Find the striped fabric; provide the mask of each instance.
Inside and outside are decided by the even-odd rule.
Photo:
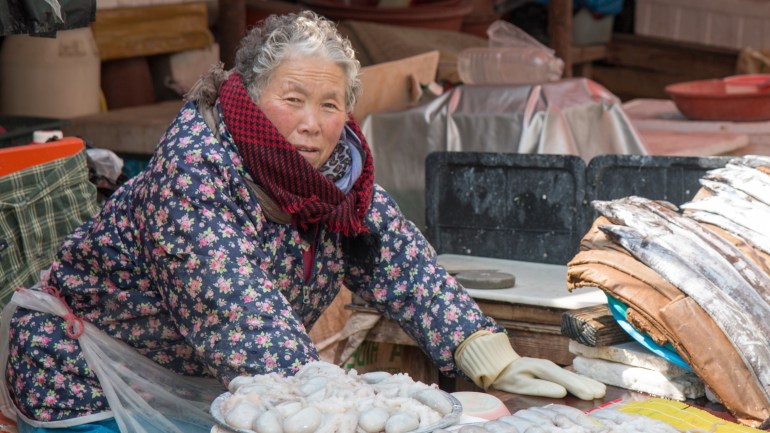
[[[32,167],[0,177],[0,304],[5,305],[16,288],[33,286],[39,279],[39,273],[50,266],[61,241],[77,226],[97,212],[99,208],[96,198],[96,187],[89,181],[85,149],[75,155]]]

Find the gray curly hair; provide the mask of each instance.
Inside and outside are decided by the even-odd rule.
[[[333,22],[310,11],[306,10],[295,14],[279,15],[271,15],[250,31],[242,40],[235,56],[235,68],[241,76],[252,99],[258,101],[262,91],[270,80],[273,73],[284,60],[293,56],[320,56],[331,60],[343,68],[346,79],[346,112],[351,113],[361,92],[361,83],[359,78],[360,64],[349,41],[340,34]]]

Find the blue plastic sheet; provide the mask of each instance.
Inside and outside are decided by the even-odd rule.
[[[614,297],[607,295],[608,303],[609,308],[613,316],[621,327],[632,337],[643,346],[650,350],[653,353],[691,372],[692,369],[681,357],[670,343],[661,346],[656,343],[646,334],[640,332],[633,327],[626,319],[626,313],[628,306]]]
[[[119,433],[120,431],[114,417],[106,420],[82,425],[74,426],[67,428],[55,428],[33,427],[27,424],[23,420],[18,420],[17,428],[19,433],[60,433],[67,432],[90,433]]]

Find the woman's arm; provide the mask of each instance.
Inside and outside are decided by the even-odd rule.
[[[161,294],[169,314],[182,336],[193,349],[195,357],[206,365],[223,383],[240,374],[260,374],[273,371],[290,372],[318,356],[301,322],[272,280],[272,268],[280,260],[262,249],[272,242],[281,242],[281,239],[266,239],[263,232],[267,223],[235,169],[225,148],[195,133],[206,129],[198,115],[186,122],[183,115],[178,128],[171,130],[165,144],[167,150],[156,155],[150,175],[152,179],[142,193],[136,195],[135,214],[141,229],[144,258],[154,285]]]
[[[372,205],[367,218],[367,225],[370,231],[378,237],[380,244],[373,268],[368,270],[353,266],[347,270],[346,285],[389,318],[397,321],[444,373],[455,374],[460,373],[455,364],[453,354],[463,340],[478,330],[484,329],[494,332],[505,332],[493,320],[482,313],[475,302],[446,270],[437,264],[435,251],[414,224],[405,219],[393,199],[380,187],[376,185]]]

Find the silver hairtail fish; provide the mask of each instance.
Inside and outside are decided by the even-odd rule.
[[[770,277],[738,248],[690,218],[680,215],[669,207],[646,198],[632,196],[599,204],[600,212],[614,224],[621,224],[637,230],[647,237],[654,237],[661,246],[670,250],[672,254],[687,254],[684,260],[705,277],[710,279],[718,288],[737,301],[739,306],[756,319],[764,335],[770,338],[770,322],[763,319],[770,316]]]
[[[766,168],[770,168],[770,157],[762,155],[745,155],[740,157],[734,158],[728,161],[729,164],[742,165],[754,168],[764,167]]]
[[[727,184],[701,178],[700,184],[713,194],[697,200],[682,204],[681,209],[697,209],[719,214],[734,221],[739,224],[770,237],[770,206]]]
[[[732,343],[756,379],[766,397],[770,399],[770,345],[765,334],[755,318],[750,315],[712,281],[700,272],[707,263],[697,266],[692,266],[703,261],[696,251],[681,245],[675,253],[667,246],[661,245],[659,236],[646,236],[640,231],[630,227],[615,225],[600,225],[599,229],[613,241],[620,245],[638,260],[656,271],[663,277],[696,301],[709,315]]]
[[[710,224],[718,227],[737,237],[747,244],[752,246],[765,253],[770,254],[770,237],[764,235],[729,218],[723,216],[719,213],[711,212],[713,206],[706,206],[709,210],[700,209],[683,205],[683,213],[690,218],[701,223]],[[770,274],[770,270],[766,273]]]
[[[719,182],[731,186],[736,189],[745,193],[757,200],[767,205],[770,205],[770,175],[762,171],[752,167],[734,164],[728,164],[723,168],[715,169],[708,172],[704,175],[702,179]]]

